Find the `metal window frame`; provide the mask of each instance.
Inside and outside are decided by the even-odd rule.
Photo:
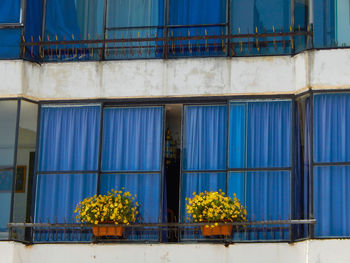
[[[284,100],[289,100],[292,104],[299,97],[305,95],[312,95],[313,91],[307,91],[296,95],[292,94],[272,95],[254,95],[224,96],[214,97],[216,96],[198,97],[167,98],[125,99],[93,99],[73,100],[69,101],[65,100],[37,101],[26,98],[1,98],[0,100],[22,100],[37,104],[38,106],[36,147],[35,170],[33,180],[33,188],[32,199],[33,203],[31,215],[35,215],[35,200],[37,176],[42,173],[71,173],[72,171],[58,171],[38,172],[37,169],[38,165],[40,125],[41,121],[41,111],[43,106],[54,104],[73,105],[78,103],[83,105],[100,104],[101,110],[101,115],[105,108],[112,107],[140,107],[144,106],[148,107],[153,106],[164,106],[168,104],[183,104],[181,136],[181,145],[183,145],[184,130],[184,106],[187,105],[225,105],[229,106],[230,101],[236,102],[243,101],[261,101]],[[181,175],[179,185],[179,202],[181,202],[182,177],[183,167],[182,169],[183,155],[181,150],[180,167]],[[321,91],[316,93],[341,93],[350,92],[350,89],[346,90],[334,91],[335,90]],[[74,171],[76,173],[95,173],[99,179],[101,172],[100,167],[98,171]],[[100,166],[102,135],[103,129],[100,129],[99,156],[99,164]],[[219,172],[226,172],[226,179],[228,176],[229,169],[216,171]],[[163,194],[164,180],[161,183],[161,194]],[[164,130],[166,126],[165,119],[165,114],[164,113],[163,128]],[[164,178],[164,161],[162,164],[162,175]],[[289,171],[291,167],[286,167],[281,169],[284,170]],[[229,108],[227,108],[228,112],[227,118],[227,122],[229,122]],[[312,130],[313,122],[312,120],[309,127]],[[293,180],[291,180],[291,193],[293,186]],[[103,125],[103,119],[100,119],[100,125]],[[294,140],[291,145],[294,150]],[[212,171],[197,171],[200,172],[214,172]],[[16,132],[16,137],[18,137],[18,128]],[[164,149],[161,150],[164,158]],[[309,186],[312,186],[311,182],[312,178],[311,177]],[[246,171],[253,171],[252,169],[246,169]],[[115,172],[102,172],[105,173],[117,173]],[[311,132],[311,137],[313,137],[313,130]],[[310,212],[310,218],[314,215]],[[314,106],[311,105],[311,112]],[[227,131],[227,136],[229,136],[229,131]],[[225,158],[229,158],[227,153]],[[290,164],[294,167],[294,162]],[[293,124],[291,128],[295,129]],[[313,152],[311,161],[313,161]],[[265,170],[265,168],[262,169],[258,168],[260,170]],[[226,129],[230,129],[228,125]],[[163,129],[163,137],[165,133]],[[227,186],[227,178],[226,180],[226,188]],[[314,149],[311,146],[311,151]],[[270,169],[275,171],[275,168]],[[10,208],[13,209],[13,204]],[[293,120],[295,122],[295,115]],[[164,141],[162,147],[164,148]],[[281,170],[279,167],[277,170]],[[138,173],[140,171],[134,171]],[[291,202],[293,199],[291,196]],[[181,209],[181,203],[179,208]],[[294,110],[292,114],[294,115]],[[20,117],[18,116],[18,121]],[[291,134],[293,135],[293,130]]]
[[[216,24],[208,24],[196,25],[192,24],[186,25],[171,25],[169,21],[170,15],[170,0],[163,0],[164,7],[163,22],[164,26],[150,26],[128,27],[120,27],[112,28],[108,27],[107,23],[108,9],[108,0],[104,0],[103,20],[102,27],[103,34],[102,53],[99,59],[101,61],[107,60],[105,57],[107,46],[106,42],[107,38],[107,32],[111,30],[121,29],[126,28],[130,29],[135,28],[164,28],[163,36],[165,40],[164,39],[162,59],[173,59],[187,57],[187,55],[169,56],[169,45],[168,41],[169,35],[169,28],[175,28],[179,27],[186,28],[197,27],[224,26],[226,33],[226,35],[231,34],[232,30],[231,25],[232,16],[231,12],[232,6],[231,0],[225,0],[225,22]],[[42,24],[41,35],[42,40],[45,39],[46,17],[47,4],[47,0],[43,0]],[[292,29],[293,27],[293,32],[295,32],[294,28],[295,18],[295,0],[290,0],[290,24]],[[219,54],[213,57],[231,57],[232,55],[230,50],[231,46],[231,39],[227,38],[225,41],[225,47],[226,49],[225,54]],[[288,56],[296,54],[295,49],[291,47],[291,52],[284,53],[275,55],[283,56],[287,55]],[[157,56],[153,58],[131,58],[129,57],[122,60],[143,59],[160,59]],[[208,55],[192,56],[190,58],[199,57],[211,57],[214,55],[206,54]],[[292,42],[295,42],[295,37],[291,36],[290,38]],[[272,56],[269,54],[260,54],[260,56]],[[312,3],[312,0],[307,0],[309,4]],[[242,57],[251,56],[242,54]],[[309,18],[307,16],[308,24],[310,24]],[[298,53],[303,51],[303,50],[296,52]],[[236,57],[240,57],[239,55],[235,55]],[[117,59],[110,59],[113,60],[119,60]],[[87,61],[92,61],[88,59]],[[27,0],[20,0],[25,1]]]
[[[314,123],[315,121],[314,114],[314,110],[315,102],[314,100],[315,96],[325,94],[350,94],[350,89],[343,89],[341,90],[323,90],[311,91],[311,124],[310,122],[311,130],[311,158],[310,162],[311,168],[311,175],[310,186],[311,190],[310,203],[310,219],[315,219],[314,192],[314,187],[315,175],[314,173],[315,167],[329,167],[333,166],[337,167],[342,166],[350,166],[350,161],[346,162],[314,162],[314,148],[315,144],[314,131],[315,127]],[[349,238],[350,236],[315,236],[315,225],[312,224],[310,232],[311,238],[318,239],[330,239]]]
[[[179,200],[179,214],[180,222],[185,222],[182,212],[183,201],[182,198],[182,188],[183,174],[187,173],[225,173],[226,178],[225,192],[228,193],[228,180],[230,172],[243,172],[245,180],[245,186],[246,188],[247,173],[257,171],[289,171],[290,203],[289,219],[292,219],[294,210],[294,192],[293,188],[294,184],[294,177],[293,173],[295,168],[294,160],[295,148],[294,136],[295,124],[295,111],[294,109],[295,95],[288,95],[281,98],[277,96],[270,98],[260,98],[256,96],[249,96],[245,99],[239,98],[232,99],[226,97],[226,101],[222,103],[213,103],[183,104],[182,114],[181,143],[182,146],[181,151],[180,167]],[[229,168],[229,138],[230,132],[229,128],[230,118],[230,103],[240,103],[245,104],[257,102],[263,101],[270,102],[277,101],[286,101],[290,102],[291,119],[290,128],[290,166],[286,167],[273,167],[251,168],[247,168],[246,162],[248,158],[245,158],[245,168]],[[226,105],[227,114],[226,127],[226,169],[220,170],[183,170],[183,163],[184,159],[182,158],[184,149],[185,123],[185,106],[217,106],[219,105]],[[293,243],[294,239],[293,226],[290,226],[289,235],[289,241]],[[245,135],[245,150],[246,148],[247,139]],[[247,109],[245,112],[246,116],[245,121],[247,122]],[[247,123],[245,125],[245,129],[247,129]],[[247,154],[246,149],[244,154]],[[246,195],[246,190],[244,194]]]

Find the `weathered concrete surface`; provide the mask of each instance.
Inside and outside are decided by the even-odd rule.
[[[306,51],[293,57],[284,56],[234,58],[201,58],[166,60],[148,60],[88,62],[49,63],[40,65],[30,62],[17,60],[9,61],[0,61],[0,96],[5,97],[22,95],[42,99],[70,99],[144,97],[160,97],[218,95],[263,94],[294,94],[309,88],[316,89],[341,89],[350,87],[350,49],[332,49],[334,50]]]
[[[8,263],[44,263],[48,262],[53,263],[97,263],[110,262],[133,263],[191,263],[195,262],[208,263],[218,262],[227,263],[237,262],[242,263],[275,263],[279,262],[288,263],[304,263],[306,258],[306,250],[307,242],[290,245],[285,243],[263,244],[237,244],[226,247],[224,245],[204,244],[156,244],[152,245],[148,244],[108,244],[102,245],[82,244],[60,245],[58,244],[25,246],[19,243],[13,244],[14,248],[14,255],[12,261],[5,261]],[[0,243],[0,254],[5,255],[9,252],[6,244]]]

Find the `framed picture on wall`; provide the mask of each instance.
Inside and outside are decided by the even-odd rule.
[[[26,166],[17,166],[16,172],[15,185],[15,192],[18,193],[23,193],[25,192],[26,184]]]

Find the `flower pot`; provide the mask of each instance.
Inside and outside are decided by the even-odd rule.
[[[93,228],[93,232],[94,236],[114,236],[118,237],[122,236],[124,231],[124,227],[120,226],[94,226]]]
[[[209,227],[203,226],[201,226],[202,235],[205,236],[211,236],[218,235],[225,236],[229,236],[231,235],[233,226],[231,225],[223,225],[211,227],[209,224]]]

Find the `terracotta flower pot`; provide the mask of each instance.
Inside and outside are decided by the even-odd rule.
[[[94,226],[93,228],[93,232],[94,236],[115,236],[119,237],[123,235],[124,229],[125,228],[121,226],[117,226],[113,225],[114,226]]]
[[[201,226],[202,235],[205,236],[221,235],[222,236],[229,236],[231,235],[233,226],[231,225],[223,225],[211,227],[209,224],[209,227],[203,226]]]

